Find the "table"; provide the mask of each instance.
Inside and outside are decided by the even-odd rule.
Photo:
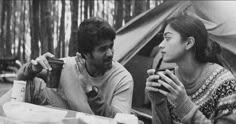
[[[117,123],[114,119],[100,116],[92,115],[79,112],[68,110],[57,108],[51,108],[50,106],[50,109],[61,110],[66,112],[66,116],[65,117],[62,121],[56,122],[25,122],[18,120],[7,117],[3,110],[3,108],[4,107],[0,106],[0,124],[117,124]],[[42,107],[41,105],[40,107]],[[46,106],[45,108],[47,108]]]

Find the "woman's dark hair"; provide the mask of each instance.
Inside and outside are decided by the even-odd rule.
[[[109,24],[109,23],[102,19],[98,17],[92,17],[92,18],[84,20],[80,25],[78,30],[77,35],[78,50],[82,55],[86,53],[91,53],[94,49],[94,48],[100,44],[101,44],[101,40],[108,40],[114,41],[116,34],[114,29]]]
[[[195,43],[193,47],[194,53],[195,51],[195,56],[196,60],[202,63],[207,62],[207,55],[208,37],[208,33],[205,26],[204,25],[200,20],[194,17],[187,15],[179,15],[181,16],[174,17],[166,21],[166,22],[165,26],[170,25],[170,27],[171,27],[181,35],[182,39],[182,40],[186,40],[190,37],[192,37],[195,39]]]

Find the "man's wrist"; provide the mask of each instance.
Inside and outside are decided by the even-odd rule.
[[[34,68],[32,63],[30,62],[28,69],[28,72],[31,73],[36,74],[40,72],[42,70],[36,70],[38,69]]]
[[[92,86],[91,89],[88,90],[88,92],[86,92],[86,94],[89,98],[93,98],[97,96],[99,91],[99,90],[96,86]]]

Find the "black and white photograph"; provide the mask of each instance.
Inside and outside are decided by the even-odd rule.
[[[0,124],[236,124],[236,0],[231,0],[0,0]]]

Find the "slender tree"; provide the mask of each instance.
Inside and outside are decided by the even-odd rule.
[[[21,10],[20,16],[19,29],[20,30],[19,35],[19,37],[18,44],[19,42],[18,47],[18,57],[22,60],[20,61],[24,61],[24,54],[25,56],[24,49],[22,54],[21,51],[21,50],[24,46],[24,39],[25,41],[24,36],[24,19],[25,21],[24,15],[25,17],[24,12],[24,6],[25,8],[23,0],[21,0],[20,4],[21,4],[22,9]]]
[[[65,0],[61,0],[62,6],[61,14],[60,25],[60,30],[59,39],[57,47],[57,51],[56,53],[57,57],[64,57],[65,55],[65,25],[64,27],[65,23],[64,24],[65,16]]]
[[[32,13],[31,18],[31,27],[30,25],[31,29],[31,59],[34,59],[39,56],[39,0],[32,0],[31,11],[32,9],[31,15]]]
[[[146,5],[146,1],[144,0],[137,0],[139,1],[135,1],[134,12],[134,16],[136,16],[145,11],[146,10],[146,6],[144,5]]]
[[[3,4],[3,0],[0,0],[0,34],[1,32],[2,27],[1,29],[2,25],[1,26],[2,22],[1,24],[2,20],[2,14]]]
[[[122,26],[123,18],[123,5],[124,3],[123,2],[125,1],[121,0],[115,0],[115,17],[114,17],[116,22],[115,23],[115,29],[117,29],[121,27]]]
[[[11,19],[12,15],[11,17],[12,3],[11,5],[12,1],[13,0],[8,0],[10,1],[7,1],[5,5],[6,5],[6,11],[7,9],[6,13],[7,11],[6,27],[6,35],[5,39],[6,47],[6,56],[12,56],[11,49],[12,49],[11,44],[12,46],[11,30]]]
[[[5,40],[5,36],[6,32],[5,31],[6,27],[5,22],[6,22],[5,20],[6,16],[5,14],[6,8],[6,4],[5,6],[6,2],[7,1],[2,1],[2,5],[1,16],[2,14],[1,18],[2,16],[1,21],[1,30],[0,39],[1,45],[0,46],[1,50],[0,48],[1,52],[0,50],[1,57],[4,57],[5,55],[5,54],[6,50],[5,52],[6,47]]]
[[[90,17],[93,17],[94,15],[94,0],[89,0],[89,13]]]
[[[26,7],[24,1],[22,0],[23,8],[22,12],[23,10],[22,15],[22,27],[23,25],[22,32],[22,40],[23,44],[22,45],[23,51],[21,61],[24,62],[26,61],[26,40],[25,35],[26,31],[25,26],[26,26],[25,21],[26,23],[25,13]]]
[[[41,11],[40,15],[41,19],[41,24],[40,29],[41,27],[40,34],[40,40],[42,45],[41,50],[42,48],[42,54],[47,52],[54,53],[53,46],[53,36],[52,34],[53,30],[53,26],[51,12],[51,1],[47,1],[43,0],[45,1],[40,1],[40,7]]]
[[[128,22],[131,18],[131,2],[133,1],[129,0],[126,0],[125,3],[125,22]]]
[[[150,9],[150,0],[147,0],[146,3],[146,8],[147,10]]]
[[[13,15],[12,22],[12,28],[13,26],[12,31],[12,35],[13,41],[14,49],[13,53],[15,57],[17,55],[16,50],[16,43],[17,45],[16,40],[16,27],[17,29],[16,24],[16,18],[17,8],[18,10],[17,5],[17,1],[13,1],[13,8],[14,8],[12,12],[12,17]]]
[[[84,0],[84,19],[87,19],[88,17],[89,1],[91,0]]]
[[[71,33],[69,45],[69,56],[71,56],[75,55],[76,51],[77,53],[78,48],[76,40],[77,40],[77,36],[78,20],[78,0],[72,0],[71,3],[72,18],[71,22],[72,21],[71,29]]]

